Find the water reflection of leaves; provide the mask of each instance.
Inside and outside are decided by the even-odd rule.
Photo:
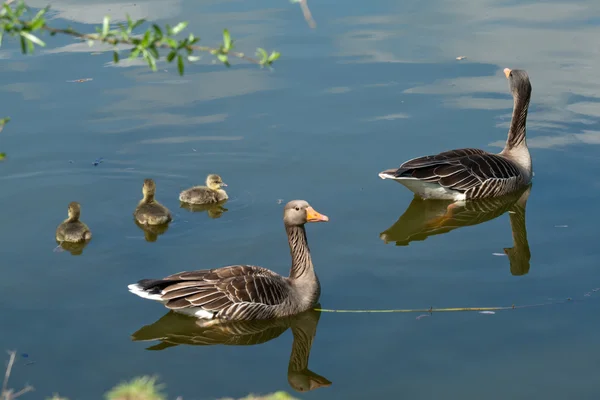
[[[180,202],[180,208],[182,208],[192,212],[206,212],[209,217],[214,219],[219,218],[223,215],[222,214],[229,210],[223,207],[227,200],[221,202],[213,204],[203,204],[205,205],[197,204],[191,204],[183,202]]]
[[[462,227],[477,225],[494,219],[509,211],[513,240],[513,248],[504,248],[504,253],[509,257],[511,274],[516,275],[524,275],[529,272],[530,264],[530,251],[527,238],[525,216],[526,204],[531,191],[531,185],[521,190],[512,194],[498,198],[477,200],[460,203],[454,203],[450,201],[432,200],[423,200],[415,196],[408,208],[393,225],[379,235],[385,243],[395,242],[397,246],[407,246],[413,241],[423,241],[432,236],[447,233]]]
[[[300,392],[310,391],[322,387],[327,387],[331,385],[330,381],[308,369],[308,363],[313,340],[315,336],[320,315],[318,311],[310,310],[292,317],[279,319],[259,321],[239,321],[216,324],[170,311],[154,323],[141,328],[132,335],[132,341],[159,341],[161,342],[146,349],[151,350],[161,350],[179,345],[211,346],[215,345],[248,346],[265,343],[278,337],[290,327],[293,335],[293,342],[288,367],[288,382],[293,389]]]

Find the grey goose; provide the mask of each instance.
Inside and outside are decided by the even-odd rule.
[[[288,238],[292,262],[289,278],[282,276],[268,269],[251,265],[234,265],[214,269],[180,272],[161,279],[144,279],[128,286],[129,290],[140,297],[161,302],[169,309],[200,318],[218,321],[225,320],[255,320],[276,318],[294,315],[310,309],[316,304],[320,295],[320,285],[314,270],[304,225],[308,222],[326,222],[330,218],[315,211],[305,200],[294,200],[285,205],[283,219]]]
[[[508,80],[514,103],[511,122],[505,147],[500,153],[496,154],[473,148],[454,149],[437,154],[412,159],[403,163],[400,167],[383,171],[378,175],[383,179],[392,179],[402,184],[414,193],[425,199],[444,199],[457,201],[471,199],[497,197],[513,192],[529,184],[533,176],[531,159],[526,140],[526,122],[532,87],[526,71],[504,68],[504,74]]]

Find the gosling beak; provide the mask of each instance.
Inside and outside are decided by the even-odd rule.
[[[505,68],[503,71],[507,79],[508,79],[510,74],[512,70],[508,68]]]
[[[227,187],[228,185],[226,183],[222,182],[219,184],[223,187]]]
[[[321,214],[315,210],[311,207],[306,208],[307,222],[325,222],[329,221],[329,218],[325,215]]]

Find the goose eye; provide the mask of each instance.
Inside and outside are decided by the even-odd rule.
[[[295,207],[296,212],[297,211],[300,211],[300,208],[299,207]]]

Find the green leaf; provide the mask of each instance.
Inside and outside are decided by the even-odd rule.
[[[163,33],[161,28],[157,24],[153,24],[152,26],[154,30],[155,34],[157,38],[157,39],[161,39],[163,37]]]
[[[20,34],[21,36],[26,38],[28,41],[36,44],[42,47],[45,47],[45,43],[36,36],[31,34],[31,33],[25,31],[21,31]],[[34,47],[32,46],[30,49],[31,49]]]
[[[30,29],[33,31],[38,30],[45,25],[45,21],[43,18],[33,22],[32,20],[32,23],[30,25]]]
[[[131,31],[133,26],[133,22],[129,14],[128,13],[126,14],[127,24],[128,30]]]
[[[177,51],[174,50],[172,51],[168,54],[167,59],[168,62],[172,62],[173,60],[177,55]]]
[[[260,59],[261,57],[260,63],[263,64],[267,62],[268,60],[268,53],[262,48],[258,48],[256,54]]]
[[[148,48],[148,50],[152,56],[156,59],[160,58],[160,56],[158,50],[153,46],[152,46]]]
[[[189,45],[192,45],[198,42],[200,39],[199,37],[195,37],[194,34],[190,33],[188,37],[187,41]]]
[[[4,31],[0,31],[0,48],[2,45],[2,43]]]
[[[138,20],[134,23],[133,24],[131,28],[132,30],[138,27],[143,24],[143,23],[147,21],[144,19],[140,19]]]
[[[177,57],[178,59],[178,71],[181,76],[183,76],[184,72],[184,63],[182,55],[179,54]]]
[[[164,40],[169,46],[170,47],[174,49],[178,48],[178,44],[177,41],[171,38],[164,38]]]
[[[133,48],[129,57],[130,58],[134,59],[138,57],[140,53],[141,49],[139,48]]]
[[[273,51],[269,57],[268,58],[268,62],[271,63],[275,61],[280,58],[281,55],[282,54],[276,51]]]
[[[43,21],[43,17],[46,13],[48,10],[50,6],[46,6],[46,7],[42,9],[39,11],[38,12],[32,20],[32,24],[34,24],[41,20]]]
[[[172,35],[176,35],[182,31],[187,27],[188,23],[189,22],[184,21],[179,23],[174,27],[172,29]]]
[[[22,36],[21,35],[20,40],[21,50],[23,54],[27,54],[27,50],[25,38]]]
[[[145,33],[141,42],[141,46],[145,48],[149,46],[150,40],[151,31],[149,30],[148,29]]]
[[[224,47],[226,50],[230,50],[231,48],[232,42],[229,31],[226,29],[224,29],[223,34],[223,41]]]
[[[147,61],[149,66],[152,71],[157,71],[156,62],[155,58],[147,51],[145,49],[143,52],[143,56],[146,60]]]
[[[103,20],[102,35],[104,37],[108,34],[110,25],[109,23],[110,19],[110,16],[105,16]]]
[[[0,161],[5,159],[6,157],[6,153],[0,153]]]
[[[224,64],[227,66],[231,66],[230,65],[228,61],[228,56],[225,54],[217,54],[217,58]]]
[[[116,65],[119,61],[119,55],[117,51],[113,51],[113,61]]]

